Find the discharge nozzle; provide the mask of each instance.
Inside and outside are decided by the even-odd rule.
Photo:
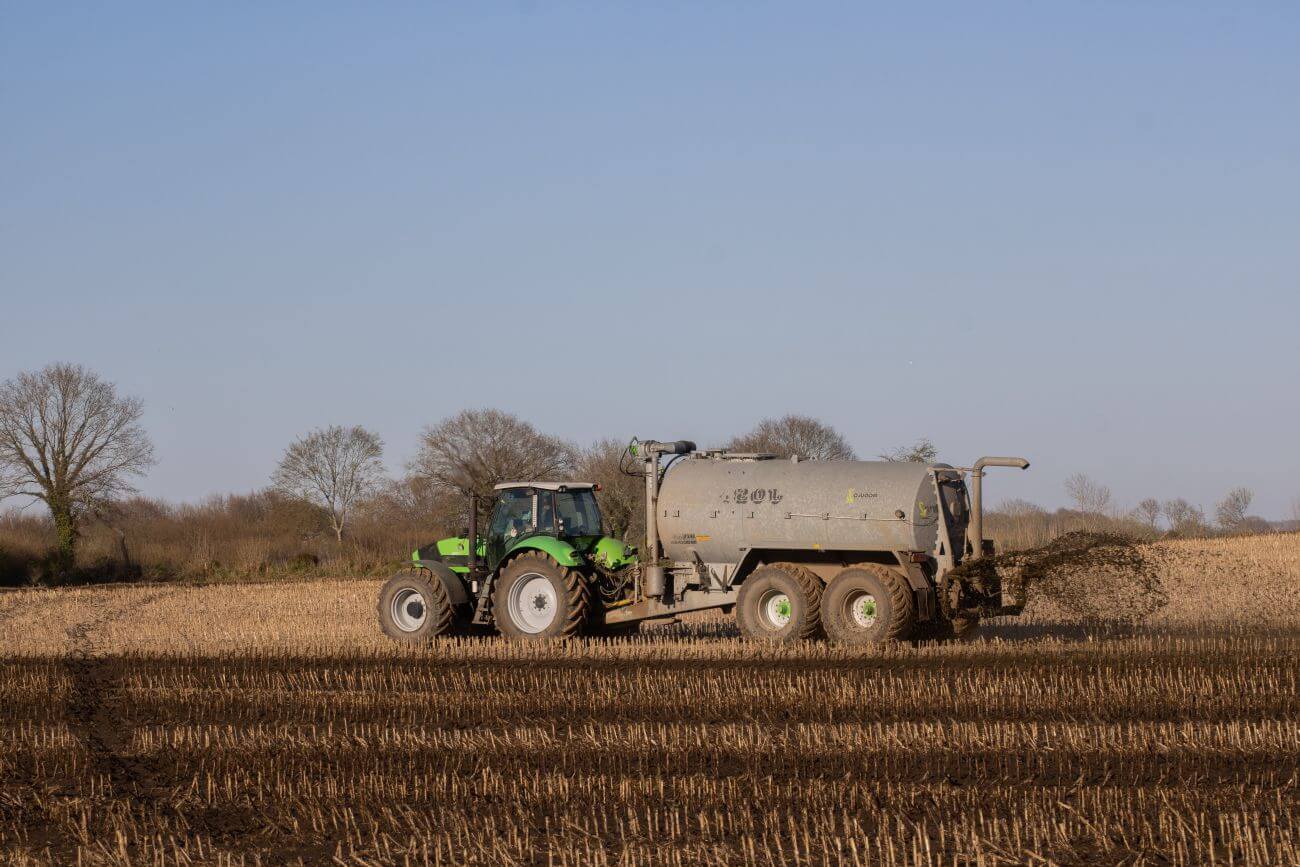
[[[696,451],[696,445],[693,441],[682,440],[670,442],[645,441],[633,440],[629,447],[631,454],[638,457],[644,457],[654,454],[684,455]]]

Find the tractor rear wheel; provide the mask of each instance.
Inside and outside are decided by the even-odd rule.
[[[750,638],[775,643],[784,643],[816,638],[821,635],[821,611],[822,584],[815,574],[798,564],[782,563],[760,568],[744,580],[736,604],[737,622],[743,634]]]
[[[506,637],[517,640],[540,640],[576,636],[583,630],[588,621],[590,601],[588,584],[580,573],[562,566],[546,555],[539,553],[528,553],[515,558],[505,567],[497,578],[493,601],[493,612],[498,630]]]
[[[910,638],[915,622],[914,598],[911,589],[903,578],[883,566],[866,565],[844,569],[829,583],[823,601],[823,615],[827,633],[833,641],[859,645]]]
[[[456,612],[441,581],[426,570],[411,567],[396,574],[385,583],[379,595],[377,614],[383,632],[390,638],[406,644],[421,644],[436,636],[448,634],[456,625]]]

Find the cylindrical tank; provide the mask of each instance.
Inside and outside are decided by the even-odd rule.
[[[679,461],[665,476],[658,501],[658,520],[665,556],[675,560],[692,560],[697,553],[704,562],[738,562],[749,548],[767,548],[836,551],[934,551],[942,517],[929,464],[897,462],[833,462],[774,459],[743,460],[698,456]]]

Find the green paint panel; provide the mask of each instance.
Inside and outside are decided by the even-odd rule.
[[[440,557],[444,558],[455,557],[465,557],[467,553],[467,537],[449,537],[437,541],[435,544]],[[445,563],[453,572],[464,574],[468,573],[468,566],[449,563]],[[481,542],[478,546],[478,556],[481,562],[485,555],[485,544]],[[418,549],[412,552],[411,558],[414,563],[421,560]]]
[[[589,556],[600,565],[607,569],[618,570],[636,562],[637,549],[615,538],[606,536],[599,539],[589,552]]]
[[[575,548],[567,541],[547,536],[531,536],[525,538],[510,549],[511,553],[522,550],[531,549],[539,550],[547,554],[562,566],[579,566],[583,561],[581,556]]]
[[[436,543],[438,551],[441,556],[465,556],[468,552],[467,539],[464,537],[451,537],[440,540]]]

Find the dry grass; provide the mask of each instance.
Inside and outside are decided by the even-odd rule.
[[[342,544],[338,544],[319,510],[269,492],[215,497],[197,505],[174,505],[140,498],[121,503],[109,523],[87,518],[81,529],[74,575],[57,577],[53,573],[54,530],[47,514],[35,507],[24,512],[0,513],[0,586],[117,581],[242,581],[344,574],[380,576],[417,546],[449,533],[445,522],[431,521],[426,510],[401,509],[381,499],[370,503],[355,517]],[[123,558],[119,530],[126,537],[127,559]]]
[[[373,621],[374,580],[231,586],[90,588],[0,594],[0,730],[0,851],[9,862],[200,863],[304,862],[494,864],[745,864],[1300,863],[1300,691],[1300,535],[1154,545],[1170,604],[1146,623],[1073,621],[1041,599],[1021,621],[989,625],[978,642],[853,650],[822,644],[770,649],[739,640],[727,619],[706,616],[628,641],[519,646],[498,641],[448,640],[426,650],[406,651],[384,642]]]

